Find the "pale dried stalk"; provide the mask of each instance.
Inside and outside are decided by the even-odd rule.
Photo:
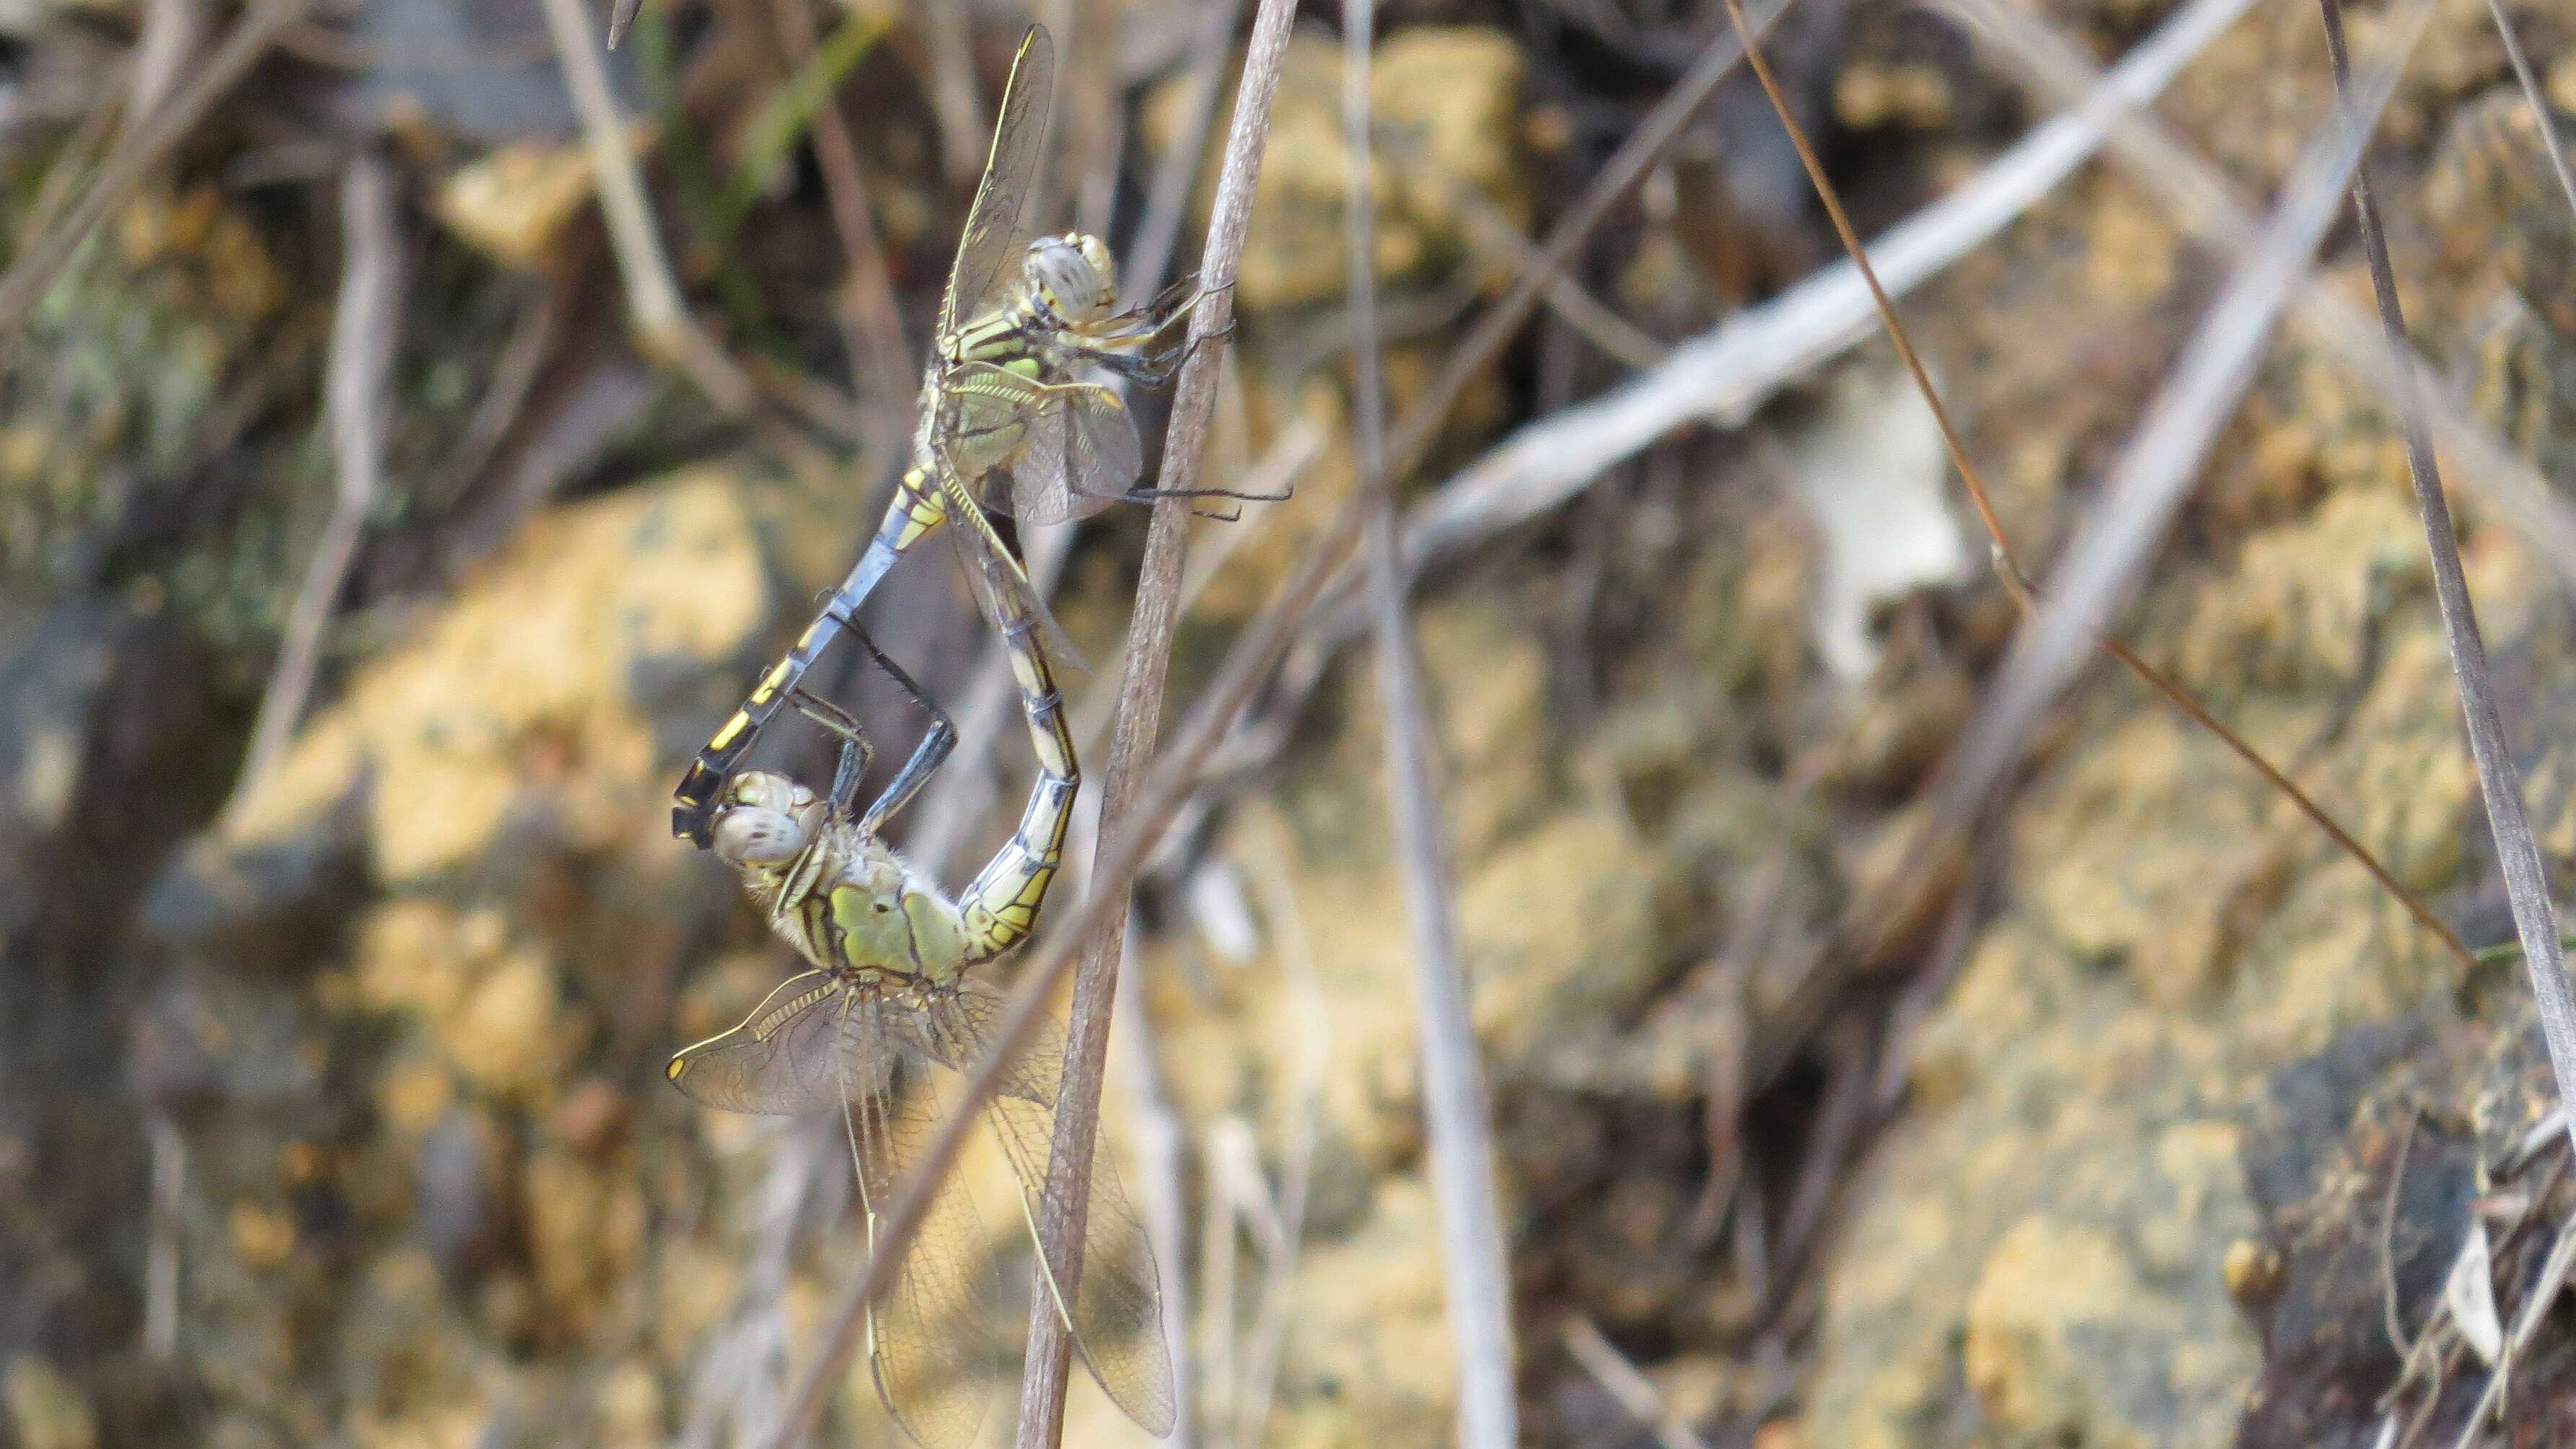
[[[1873,267],[1828,177],[1757,49],[1748,49],[1749,57],[1851,261],[1870,291],[1872,304],[1912,380],[1936,422],[1944,444],[1989,537],[1993,564],[2016,605],[2027,615],[2037,607],[2030,581],[2016,558],[1981,477]],[[2394,898],[2465,967],[2474,967],[2473,955],[2458,935],[2329,813],[2262,754],[2179,685],[2114,636],[2098,635],[2096,645],[2226,746],[2291,803]],[[1739,0],[1727,0],[1738,27],[1744,24]]]
[[[1411,942],[1426,1135],[1450,1328],[1457,1358],[1458,1441],[1469,1449],[1508,1449],[1517,1436],[1507,1238],[1501,1220],[1488,1106],[1458,942],[1450,860],[1432,770],[1422,670],[1406,609],[1393,497],[1382,493],[1367,528],[1366,566],[1386,733],[1388,785],[1395,849],[1401,863]],[[1374,200],[1369,93],[1374,0],[1345,0],[1342,104],[1346,177],[1346,282],[1354,336],[1353,442],[1359,472],[1375,478],[1384,471],[1384,384],[1375,310]]]
[[[2301,277],[2293,316],[2302,334],[2366,386],[2386,396],[2412,382],[2428,409],[2437,442],[2505,523],[2523,536],[2536,560],[2576,591],[2576,514],[2534,467],[2477,420],[2466,403],[2412,347],[2390,340],[2371,317],[2312,274]],[[2238,258],[2251,254],[2258,223],[2219,170],[2179,143],[2168,129],[2142,110],[2113,111],[2107,155],[2162,201],[2176,222]],[[1933,0],[1965,23],[1974,39],[1988,44],[2027,84],[2059,104],[2077,104],[2094,93],[2102,77],[2083,53],[2022,7],[1989,0]]]
[[[1174,1360],[1173,1398],[1179,1410],[1174,1430],[1164,1441],[1173,1449],[1192,1449],[1197,1439],[1189,1408],[1194,1397],[1187,1281],[1184,1178],[1186,1129],[1165,1078],[1144,997],[1135,943],[1131,936],[1122,952],[1120,989],[1115,1005],[1123,1075],[1129,1086],[1131,1119],[1136,1146],[1138,1193],[1146,1238],[1163,1287],[1161,1328]]]
[[[804,1442],[857,1345],[867,1305],[879,1287],[885,1267],[907,1250],[933,1195],[1006,1067],[1047,1012],[1047,1002],[1076,959],[1077,947],[1126,917],[1126,888],[1180,809],[1241,708],[1278,663],[1328,582],[1356,544],[1371,507],[1388,482],[1380,477],[1363,480],[1284,579],[1271,604],[1248,627],[1152,769],[1146,772],[1120,830],[1104,841],[1094,863],[1094,887],[1049,937],[1033,947],[993,1027],[991,1043],[881,1220],[878,1247],[833,1305],[774,1445]],[[1448,411],[1526,319],[1547,275],[1562,267],[1739,60],[1740,48],[1720,40],[1673,88],[1613,155],[1587,192],[1552,231],[1541,269],[1522,279],[1449,354],[1446,367],[1425,389],[1389,442],[1389,473],[1411,470],[1427,451]],[[1265,108],[1276,78],[1274,59],[1259,99]],[[1255,95],[1249,72],[1237,113]]]
[[[1709,1449],[1704,1439],[1667,1407],[1652,1383],[1605,1337],[1591,1319],[1578,1314],[1567,1322],[1561,1336],[1569,1353],[1623,1408],[1654,1433],[1662,1449]]]
[[[1233,314],[1232,286],[1269,131],[1269,119],[1295,9],[1294,0],[1263,0],[1258,7],[1213,206],[1201,276],[1207,295],[1191,313],[1188,356],[1177,385],[1158,486],[1169,493],[1154,505],[1128,636],[1118,712],[1100,792],[1102,841],[1124,834],[1141,775],[1157,740],[1193,504],[1213,423],[1220,365]],[[1073,1299],[1079,1282],[1100,1091],[1127,915],[1122,910],[1094,928],[1075,973],[1046,1189],[1037,1226],[1043,1265],[1052,1265],[1063,1297]],[[1032,1308],[1018,1439],[1021,1449],[1049,1449],[1060,1441],[1070,1336],[1065,1318],[1049,1298],[1045,1266],[1039,1266]],[[1095,877],[1089,898],[1126,897],[1127,880]]]
[[[624,119],[609,88],[601,49],[594,38],[584,0],[540,0],[592,164],[593,179],[628,303],[630,328],[641,351],[658,361],[679,367],[719,407],[736,415],[750,410],[756,398],[751,381],[697,327],[687,313],[649,206]]]
[[[2482,795],[2561,1101],[2576,1101],[2576,999],[2571,999],[2545,868],[2527,816],[2518,767],[2503,727],[2424,411],[2410,380],[2396,394],[2409,471],[2426,535],[2436,594]],[[2406,331],[2379,209],[2366,163],[2354,170],[2351,192],[2383,329],[2391,339],[2404,339]],[[2353,86],[2340,0],[2319,0],[2339,99],[2349,105]],[[2538,119],[2544,131],[2551,124],[2545,112]]]
[[[1669,350],[1662,364],[1601,395],[1528,424],[1440,486],[1407,516],[1405,555],[1418,566],[1564,503],[1608,470],[1679,427],[1700,423],[1739,427],[1780,390],[1872,334],[1873,299],[1856,266],[1847,260],[1819,270],[1777,297]],[[2134,48],[2089,93],[1984,166],[1975,177],[1886,232],[1867,248],[1873,267],[1889,294],[1903,296],[2002,231],[2095,154],[2118,111],[2150,101],[2253,0],[2193,0]]]
[[[84,241],[105,217],[124,205],[190,129],[250,71],[287,27],[301,17],[311,0],[256,0],[184,87],[149,114],[133,116],[87,189],[57,222],[26,242],[0,277],[0,341],[14,340],[34,308]]]
[[[890,455],[912,431],[915,402],[911,358],[854,140],[837,93],[823,96],[814,113],[812,143],[830,214],[849,268],[836,297],[855,394],[866,419],[865,443],[872,455]],[[771,0],[776,27],[791,66],[814,67],[820,42],[807,0]]]
[[[334,504],[283,631],[279,661],[268,683],[228,810],[245,809],[281,754],[311,692],[324,633],[356,552],[364,524],[382,491],[386,382],[401,316],[402,247],[394,181],[388,162],[372,150],[361,149],[344,168],[340,190],[343,240],[342,276],[333,318],[325,392],[337,479]]]
[[[2102,490],[2103,503],[2086,518],[2052,573],[2036,617],[2019,631],[1993,688],[1936,785],[1923,839],[1931,852],[1945,851],[1966,833],[1992,792],[2017,764],[2041,715],[2071,678],[2135,586],[2199,472],[2218,430],[2233,412],[2335,211],[2336,202],[2399,75],[2399,64],[2378,66],[2358,100],[2340,108],[2334,124],[2307,148],[2258,250],[2237,267],[2195,331]],[[2403,55],[2428,19],[2432,0],[2410,0],[2395,26]]]
[[[2553,108],[2542,89],[2501,0],[2488,0],[2490,12],[2533,119],[2538,138],[2557,182],[2572,211],[2576,211],[2576,171],[2572,171],[2568,155],[2553,120]]]
[[[129,114],[139,117],[148,115],[170,95],[203,42],[209,24],[203,0],[147,0],[135,53]]]

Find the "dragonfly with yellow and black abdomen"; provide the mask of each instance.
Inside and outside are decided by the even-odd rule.
[[[1079,774],[1074,742],[1034,614],[1015,595],[987,593],[1016,675],[1039,770],[1017,830],[958,898],[950,898],[891,849],[878,832],[947,747],[936,730],[893,784],[862,812],[856,803],[871,751],[854,721],[810,697],[797,705],[842,738],[840,762],[828,798],[773,772],[746,769],[727,782],[711,815],[711,849],[740,872],[748,895],[811,968],[781,984],[740,1025],[674,1055],[665,1075],[690,1098],[725,1111],[781,1115],[838,1110],[849,1140],[872,1252],[881,1214],[918,1159],[937,1118],[931,1087],[942,1075],[974,1071],[994,1039],[1004,995],[968,973],[1028,938],[1059,867]],[[883,1287],[867,1307],[867,1353],[879,1397],[909,1437],[927,1449],[961,1449],[975,1440],[982,1413],[971,1382],[997,1356],[975,1313],[991,1277],[971,1201],[954,1175],[940,1185],[912,1245],[881,1274]],[[1170,1432],[1177,1410],[1156,1265],[1112,1167],[1095,1162],[1079,1263],[1041,1244],[1042,1279],[1092,1375],[1129,1416],[1156,1436]],[[985,1112],[1015,1175],[1023,1216],[1034,1225],[1049,1177],[1062,1038],[1047,1027],[1007,1067]],[[989,592],[999,573],[980,559],[975,581]]]
[[[712,809],[760,731],[798,696],[806,669],[842,631],[857,632],[857,610],[899,558],[930,533],[951,522],[958,546],[990,563],[999,590],[1050,629],[1051,621],[989,515],[1007,512],[1025,523],[1049,524],[1090,516],[1114,501],[1162,496],[1137,486],[1143,451],[1134,419],[1107,376],[1153,385],[1169,380],[1188,350],[1172,333],[1207,294],[1188,282],[1177,283],[1144,305],[1117,310],[1115,270],[1108,248],[1097,237],[1076,233],[1023,241],[1022,212],[1041,155],[1055,60],[1046,29],[1033,25],[1023,38],[1003,100],[986,167],[952,265],[921,390],[910,464],[862,557],[802,635],[701,750],[675,792],[674,833],[706,846]]]

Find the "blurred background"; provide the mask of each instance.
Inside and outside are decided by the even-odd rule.
[[[677,772],[856,556],[899,468],[937,301],[1020,30],[1045,20],[1060,53],[1052,140],[1031,216],[1107,236],[1136,298],[1194,266],[1252,8],[1235,0],[648,0],[583,120],[557,51],[575,7],[519,0],[7,0],[0,14],[0,1146],[0,1445],[749,1445],[768,1432],[818,1319],[864,1253],[838,1126],[705,1112],[659,1078],[671,1051],[732,1024],[791,967],[722,866],[668,834]],[[1520,1438],[1547,1445],[2400,1444],[2458,1432],[2572,1194],[2516,965],[2461,962],[2213,737],[2115,670],[2088,671],[1916,914],[1855,922],[1870,889],[1922,864],[1909,829],[2019,622],[1931,422],[1855,292],[1799,287],[1841,255],[1767,103],[1739,67],[1611,212],[1397,488],[1506,1246]],[[1142,877],[1103,1130],[1165,1263],[1191,1444],[1450,1443],[1458,1385],[1426,1146],[1404,878],[1390,835],[1383,708],[1355,587],[1328,593]],[[1936,216],[1955,238],[1901,300],[2016,550],[2038,571],[2073,533],[2232,255],[2200,245],[2157,179],[2208,167],[2259,211],[2334,103],[2315,7],[2157,0],[2049,0],[2018,10],[2105,67],[2162,45],[2179,73],[2147,83],[2184,159],[2088,162],[2006,189],[2050,103],[1947,9],[1883,0],[1795,0],[1765,49],[1865,235]],[[2292,328],[2272,346],[2119,632],[2305,786],[2475,948],[2510,936],[2389,404],[2337,351]],[[1372,247],[1390,407],[1398,417],[1656,103],[1730,30],[1711,0],[1391,0],[1375,17]],[[2540,142],[2576,132],[2576,14],[2557,0],[2504,0],[2549,110],[2536,121],[2484,0],[2439,0],[2381,127],[2375,162],[2417,343],[2470,416],[2559,486],[2576,477],[2576,222]],[[1355,483],[1339,10],[1307,3],[1289,43],[1203,482],[1294,497],[1196,523],[1172,684],[1177,714]],[[962,884],[1008,832],[1031,762],[956,568],[938,556],[899,568],[870,611],[873,635],[961,719],[967,742],[894,833],[934,879]],[[2462,541],[2546,860],[2576,858],[2576,624],[2561,570],[2461,493]],[[1147,515],[1123,506],[1070,534],[1019,538],[1092,671],[1066,677],[1087,765],[1100,761]],[[2576,1339],[2542,1326],[2514,1373],[2516,1443],[2576,1434]],[[1001,1340],[1020,1338],[1030,1252],[999,1160],[972,1156]],[[882,678],[835,654],[816,673],[899,758],[922,724]],[[827,1443],[899,1444],[857,1368],[826,1419]],[[1077,1372],[1066,1442],[1145,1442]],[[2319,256],[2325,294],[2369,306],[2348,222]],[[784,728],[758,758],[820,783],[822,745]],[[958,1381],[1005,1443],[1014,1378]],[[2365,58],[2383,52],[2397,4],[2368,0],[2350,18]],[[1055,911],[1082,892],[1095,787]],[[1165,402],[1141,392],[1150,481]]]

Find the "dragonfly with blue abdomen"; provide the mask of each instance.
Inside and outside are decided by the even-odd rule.
[[[1023,243],[1022,210],[1042,152],[1054,62],[1048,32],[1033,25],[1018,50],[982,178],[952,265],[920,394],[911,462],[862,557],[795,644],[774,664],[693,761],[675,793],[674,832],[706,847],[712,811],[760,730],[801,694],[800,681],[811,664],[842,631],[857,632],[857,610],[903,553],[946,523],[962,551],[981,556],[1001,595],[1051,629],[1046,611],[989,515],[1007,512],[1025,523],[1048,524],[1086,517],[1116,501],[1162,496],[1137,486],[1143,451],[1134,419],[1104,375],[1153,385],[1169,380],[1188,349],[1171,334],[1207,294],[1185,280],[1140,306],[1118,311],[1114,265],[1105,243],[1085,233],[1047,236]]]
[[[967,974],[1028,938],[1059,866],[1079,777],[1075,746],[1034,615],[1013,595],[991,592],[999,570],[985,560],[977,575],[1017,676],[1039,770],[1017,830],[960,896],[952,899],[895,853],[878,833],[946,754],[954,735],[940,719],[892,784],[862,812],[856,802],[871,750],[855,722],[823,701],[800,697],[797,708],[842,738],[840,761],[828,798],[772,771],[745,770],[729,780],[710,815],[711,849],[740,872],[748,895],[810,967],[779,986],[737,1027],[678,1052],[665,1074],[688,1097],[724,1111],[782,1115],[838,1110],[846,1128],[872,1252],[882,1215],[936,1127],[935,1078],[974,1071],[991,1044],[1003,1012],[1003,993]],[[983,1415],[970,1383],[997,1355],[975,1313],[991,1280],[972,1203],[954,1174],[940,1186],[912,1245],[887,1270],[867,1316],[867,1357],[881,1401],[912,1439],[929,1449],[971,1445]],[[1059,1261],[1041,1244],[1042,1279],[1090,1373],[1130,1417],[1157,1436],[1170,1432],[1177,1412],[1155,1263],[1113,1168],[1095,1163],[1080,1262]],[[1048,1179],[1063,1040],[1046,1027],[1007,1066],[985,1113],[1015,1174],[1024,1220],[1036,1224]]]

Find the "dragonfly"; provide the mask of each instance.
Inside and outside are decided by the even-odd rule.
[[[985,166],[948,279],[919,399],[909,463],[863,555],[794,645],[762,676],[744,703],[703,746],[675,791],[674,834],[707,848],[713,810],[760,731],[798,699],[799,680],[840,632],[859,633],[857,610],[897,561],[923,538],[950,522],[971,578],[988,566],[1014,609],[1054,626],[990,515],[1011,513],[1022,523],[1051,524],[1089,517],[1114,502],[1173,495],[1137,485],[1143,451],[1134,419],[1104,374],[1151,386],[1170,381],[1194,345],[1171,334],[1210,294],[1186,278],[1139,306],[1117,311],[1116,269],[1106,243],[1086,233],[1048,235],[1023,243],[1022,209],[1042,152],[1054,67],[1054,47],[1044,26],[1030,26],[1017,52]],[[1212,488],[1186,490],[1187,496],[1242,496]]]
[[[877,1251],[880,1217],[937,1126],[934,1078],[974,1070],[993,1041],[1006,998],[970,973],[1028,938],[1059,865],[1080,777],[1073,738],[1033,612],[1007,594],[982,601],[999,614],[1039,767],[1017,829],[962,894],[952,899],[895,853],[878,834],[954,744],[946,719],[898,670],[895,677],[936,722],[893,783],[862,813],[856,800],[873,752],[854,720],[819,698],[799,697],[798,708],[842,740],[828,797],[773,771],[745,770],[729,781],[711,820],[712,849],[740,872],[749,897],[810,967],[779,986],[738,1026],[675,1054],[665,1075],[685,1095],[719,1110],[776,1115],[838,1110],[853,1156],[871,1251]],[[989,1275],[974,1268],[980,1232],[966,1187],[951,1174],[868,1312],[868,1357],[880,1401],[922,1449],[970,1445],[981,1423],[981,1401],[954,1390],[998,1356],[972,1314]],[[1113,1169],[1096,1163],[1079,1270],[1040,1251],[1046,1285],[1090,1374],[1131,1419],[1158,1437],[1172,1429],[1177,1408],[1154,1259]],[[1032,1232],[1045,1194],[1063,1043],[1060,1031],[1046,1025],[1004,1072],[985,1113],[1013,1170]],[[979,586],[992,595],[997,570],[987,561]]]

